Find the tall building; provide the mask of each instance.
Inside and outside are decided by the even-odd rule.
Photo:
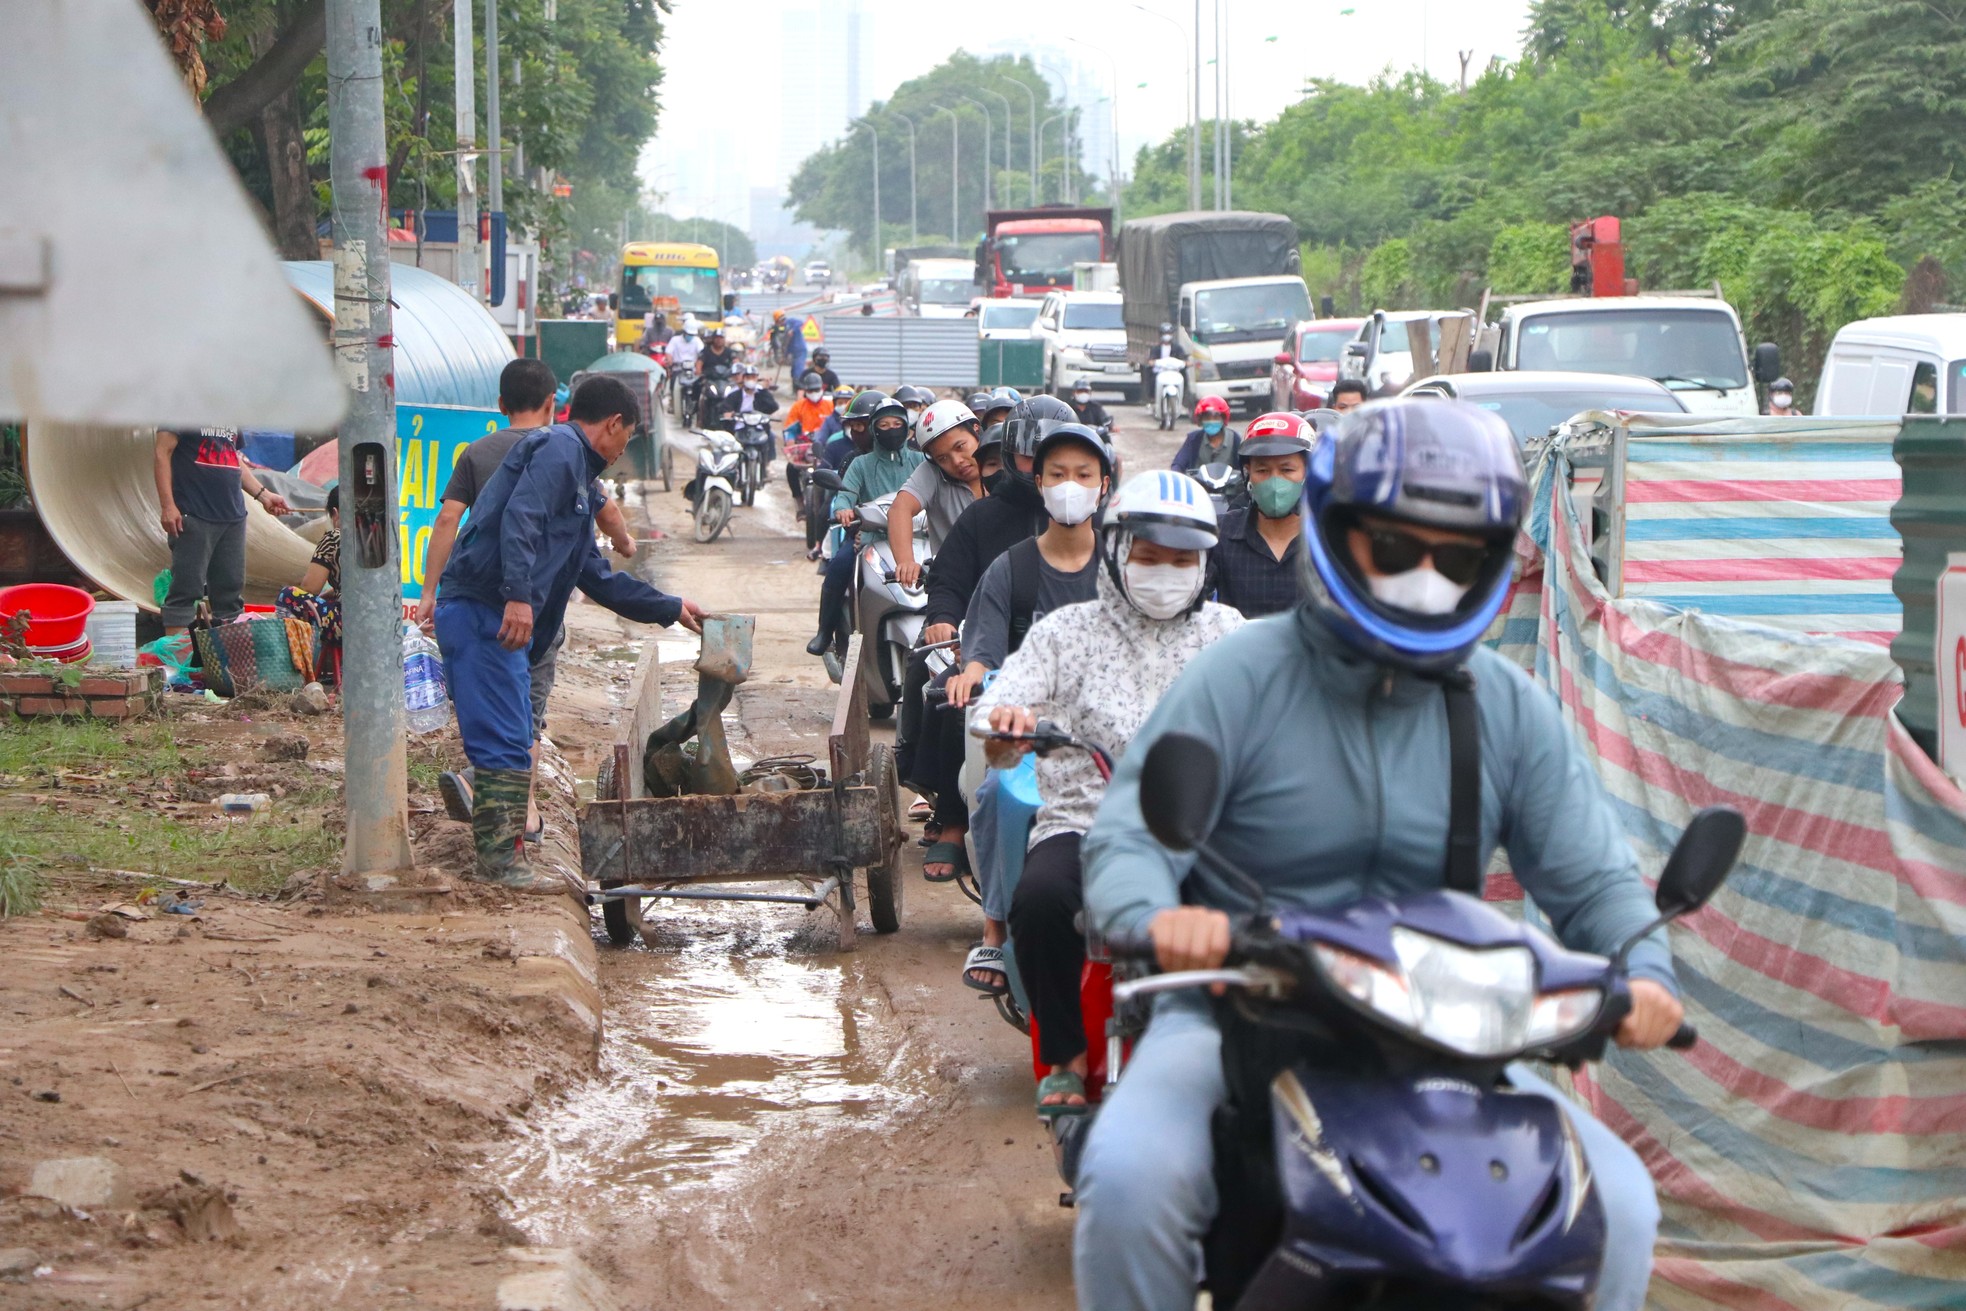
[[[804,160],[823,145],[843,135],[849,123],[867,109],[865,62],[867,27],[863,22],[860,0],[837,0],[833,3],[789,6],[781,14],[781,38],[778,44],[783,70],[779,85],[782,99],[779,150],[779,176],[789,179]]]

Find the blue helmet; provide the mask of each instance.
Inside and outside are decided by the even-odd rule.
[[[1445,671],[1461,664],[1493,622],[1508,597],[1512,576],[1513,542],[1527,508],[1528,486],[1516,440],[1500,416],[1464,402],[1428,399],[1370,404],[1349,414],[1334,439],[1320,441],[1312,455],[1305,497],[1305,602],[1348,643],[1374,660],[1423,672]],[[1390,605],[1375,596],[1347,541],[1348,531],[1364,518],[1469,534],[1491,543],[1467,593],[1449,613],[1430,616]]]

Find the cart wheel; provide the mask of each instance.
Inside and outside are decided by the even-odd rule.
[[[629,946],[636,940],[641,917],[641,898],[619,898],[602,902],[602,917],[609,941],[616,946]],[[597,774],[596,783],[596,797],[612,797],[614,793],[613,772],[614,761],[611,754],[602,758]]]
[[[886,743],[872,746],[867,781],[876,789],[882,850],[886,853],[884,862],[867,868],[868,905],[873,928],[877,933],[888,934],[898,931],[903,915],[903,891],[906,882],[901,867],[904,844],[897,776],[892,750]]]

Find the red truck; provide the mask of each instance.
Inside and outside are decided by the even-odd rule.
[[[1112,261],[1112,209],[1055,205],[1023,209],[989,211],[986,216],[986,237],[977,249],[977,282],[989,299],[1039,294],[1048,289],[1072,286],[1075,263]]]

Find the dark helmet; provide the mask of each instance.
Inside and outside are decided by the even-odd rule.
[[[966,403],[972,411],[980,416],[991,407],[991,392],[987,390],[980,390],[970,394],[966,399]]]
[[[999,386],[988,393],[988,408],[1015,408],[1023,399],[1021,393],[1015,388],[1007,386]]]
[[[829,362],[830,356],[824,345],[814,348],[810,358],[812,363],[822,367]]]
[[[1004,424],[998,423],[985,428],[979,436],[976,456],[980,460],[993,453],[997,458],[1002,459],[1002,448]]]
[[[1078,422],[1071,422],[1054,426],[1039,439],[1034,452],[1034,473],[1041,469],[1047,452],[1057,445],[1074,442],[1090,447],[1098,456],[1104,477],[1111,481],[1115,471],[1114,453],[1110,442],[1096,429]]]
[[[799,387],[801,391],[817,391],[823,388],[823,380],[817,372],[808,371],[799,378]]]
[[[880,397],[867,416],[869,431],[876,445],[887,451],[898,451],[908,442],[911,429],[911,416],[900,400],[890,397]],[[899,425],[883,428],[882,421],[891,418],[899,419]],[[861,398],[856,398],[856,408]],[[878,397],[879,393],[870,393]]]
[[[872,418],[877,408],[891,399],[886,394],[872,389],[859,392],[849,404],[843,417],[844,422],[864,421]]]
[[[1049,432],[1061,425],[1079,425],[1078,417],[1067,402],[1042,392],[1016,404],[1003,424],[1003,442],[1009,453],[1034,459],[1040,443]]]
[[[1349,414],[1335,438],[1318,442],[1307,481],[1305,602],[1344,640],[1374,660],[1425,672],[1451,669],[1464,661],[1502,608],[1510,589],[1514,539],[1527,508],[1528,488],[1516,439],[1499,415],[1460,401],[1414,400],[1369,405]],[[1378,600],[1355,562],[1346,535],[1364,516],[1477,536],[1489,544],[1460,603],[1446,614],[1425,615]]]
[[[1792,381],[1785,376],[1778,378],[1768,385],[1768,391],[1773,392],[1787,392],[1793,394],[1795,389]]]
[[[893,393],[894,399],[906,406],[920,406],[925,407],[934,403],[936,397],[929,389],[917,386],[904,384]]]

